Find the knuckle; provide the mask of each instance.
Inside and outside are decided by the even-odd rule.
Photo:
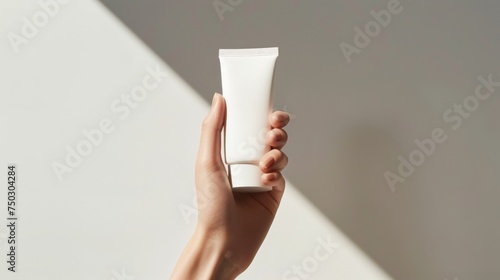
[[[202,130],[206,130],[207,129],[211,126],[210,119],[207,117],[205,117],[202,122],[201,125]]]
[[[218,165],[217,161],[211,158],[203,156],[204,157],[199,157],[196,163],[196,166],[197,170],[210,172],[215,171],[218,169]]]

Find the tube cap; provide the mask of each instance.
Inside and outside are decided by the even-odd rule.
[[[229,177],[233,190],[239,192],[263,192],[272,190],[272,187],[264,186],[261,180],[262,172],[258,166],[253,164],[234,164],[229,166]]]

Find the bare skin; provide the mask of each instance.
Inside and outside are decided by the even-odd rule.
[[[221,132],[223,128],[226,105],[223,96],[215,93],[210,111],[203,122],[200,143],[196,162],[195,173],[196,188],[199,214],[195,233],[184,250],[171,276],[172,280],[183,279],[234,279],[244,271],[250,265],[267,234],[280,204],[285,188],[285,181],[281,173],[288,163],[288,158],[281,150],[286,144],[288,137],[283,129],[288,123],[290,119],[287,113],[278,110],[270,115],[269,122],[272,129],[268,132],[266,142],[272,149],[262,157],[259,164],[263,174],[261,179],[264,185],[273,187],[272,191],[260,193],[237,193],[232,191],[221,156]]]

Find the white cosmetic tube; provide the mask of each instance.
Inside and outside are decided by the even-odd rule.
[[[275,63],[278,56],[278,48],[259,48],[257,49],[219,49],[219,56],[221,68],[222,92],[226,102],[226,119],[224,133],[224,149],[225,161],[228,166],[229,178],[234,191],[245,192],[259,192],[270,191],[273,187],[263,186],[261,179],[262,173],[259,166],[259,162],[262,156],[271,149],[266,143],[266,136],[270,128],[269,119],[273,106],[273,82]]]

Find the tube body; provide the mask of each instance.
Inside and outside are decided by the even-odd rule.
[[[269,116],[272,111],[273,103],[273,83],[275,64],[278,54],[278,48],[262,48],[260,49],[223,49],[219,50],[222,84],[222,93],[226,102],[226,119],[224,133],[224,149],[225,161],[228,166],[229,177],[234,191],[251,192],[268,191],[272,188],[263,186],[261,179],[262,173],[259,167],[260,158],[271,148],[266,143],[266,134],[270,130],[269,121]]]

